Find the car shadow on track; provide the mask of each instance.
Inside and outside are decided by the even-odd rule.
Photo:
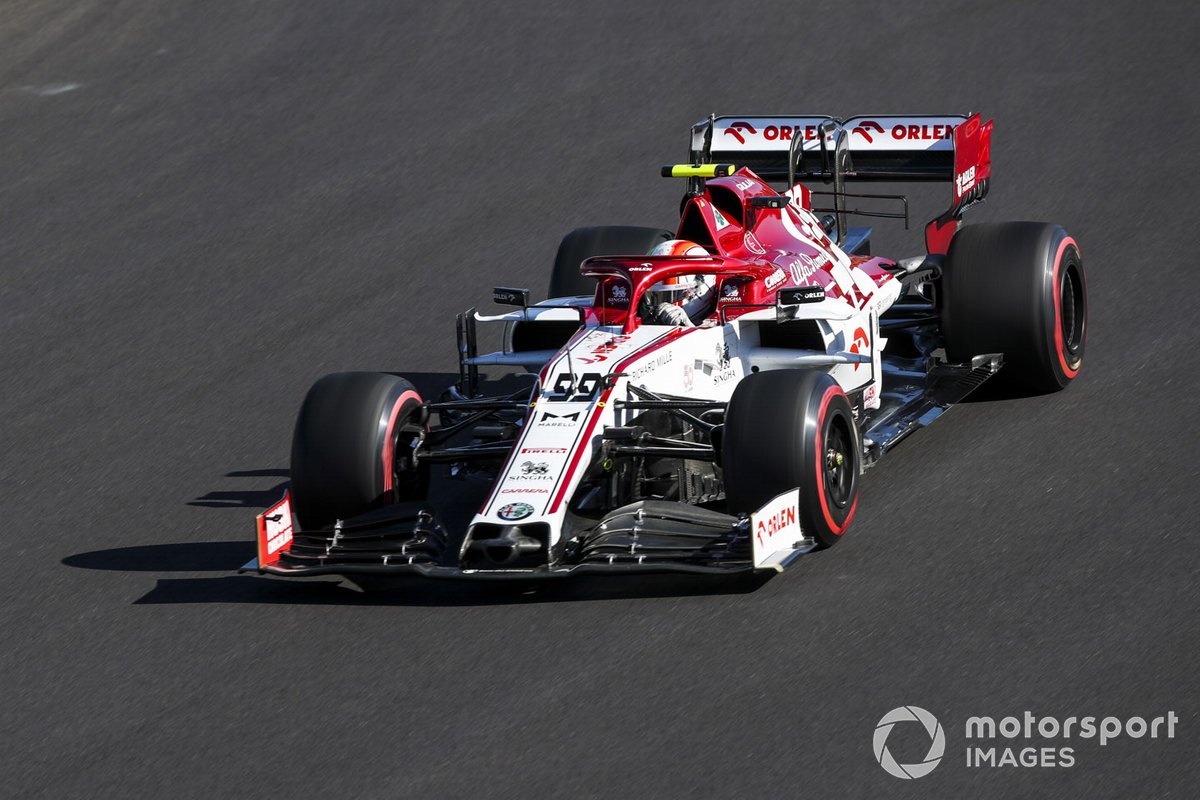
[[[62,564],[75,568],[127,572],[225,572],[229,574],[207,577],[158,578],[154,587],[133,602],[142,605],[217,603],[301,605],[342,605],[451,607],[740,594],[754,592],[766,584],[771,575],[696,576],[692,575],[590,576],[554,580],[477,582],[404,578],[364,591],[347,581],[324,579],[287,580],[231,573],[255,556],[253,541],[224,541],[145,545],[84,552],[63,558]]]
[[[1014,385],[998,379],[1003,375],[999,373],[997,377],[988,381],[965,397],[962,402],[967,403],[983,403],[1030,399],[1054,394],[1055,392],[1044,390],[1032,390],[1019,385]]]
[[[258,469],[227,472],[225,478],[249,478],[276,477],[285,479],[267,490],[226,490],[210,491],[188,502],[189,506],[212,508],[248,508],[265,509],[280,499],[288,485],[289,470],[284,469]]]
[[[247,576],[181,579],[160,579],[154,589],[138,599],[135,604],[245,603],[252,604],[450,607],[484,606],[738,594],[750,593],[762,587],[769,578],[756,575],[703,578],[664,575],[606,578],[591,576],[535,582],[498,581],[490,583],[416,579],[395,584],[392,588],[361,591],[343,582],[326,580],[299,582]]]

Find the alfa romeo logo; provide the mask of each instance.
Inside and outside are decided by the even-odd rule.
[[[510,521],[523,519],[531,515],[534,510],[530,504],[521,502],[517,502],[502,506],[499,510],[497,515],[502,519]]]
[[[890,774],[900,779],[912,779],[922,777],[930,773],[939,763],[945,753],[945,737],[942,727],[934,715],[922,708],[914,706],[904,706],[889,711],[880,720],[874,732],[873,743],[874,754],[881,767]],[[923,728],[930,741],[929,749],[922,761],[910,764],[899,764],[888,750],[887,741],[897,723],[918,722]],[[901,731],[911,730],[916,731],[915,726],[903,725]]]

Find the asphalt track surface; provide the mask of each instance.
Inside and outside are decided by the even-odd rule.
[[[13,797],[907,797],[1192,797],[1200,780],[1196,528],[1197,269],[1193,236],[1198,153],[1196,13],[1177,4],[879,3],[713,5],[335,2],[173,3],[7,0],[0,15],[0,499],[3,509],[0,794]],[[429,387],[453,372],[452,317],[499,283],[544,289],[559,236],[579,224],[674,224],[679,185],[657,178],[658,166],[683,155],[687,125],[708,112],[955,112],[974,109],[996,118],[993,190],[974,220],[1035,219],[1062,222],[1082,243],[1092,299],[1086,368],[1064,394],[969,403],[899,449],[867,476],[857,519],[846,542],[761,585],[594,580],[528,592],[421,583],[373,596],[327,581],[299,585],[232,573],[251,553],[252,518],[286,483],[291,423],[308,384],[343,368],[406,371]],[[1042,715],[1180,715],[1174,740],[1073,741],[1074,768],[966,768],[965,718],[1029,711]],[[947,757],[930,776],[906,783],[886,775],[872,757],[872,730],[885,711],[908,703],[930,709],[946,725]],[[892,226],[877,235],[876,252],[916,254],[920,234]],[[926,747],[909,729],[889,742],[899,760],[919,760]]]

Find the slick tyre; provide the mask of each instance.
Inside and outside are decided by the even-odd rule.
[[[722,440],[722,464],[729,511],[734,514],[751,513],[782,492],[800,487],[800,524],[805,535],[814,538],[820,547],[830,547],[838,542],[851,523],[857,506],[861,460],[860,438],[849,401],[840,386],[826,373],[813,370],[778,370],[751,374],[739,383],[728,405]]]
[[[423,498],[427,485],[427,472],[414,466],[412,449],[422,430],[421,399],[411,383],[394,375],[367,372],[350,372],[327,375],[314,384],[304,400],[294,430],[291,457],[291,498],[301,529],[320,529],[388,503]]]
[[[633,226],[594,226],[575,229],[565,236],[559,246],[549,284],[549,298],[592,295],[595,290],[596,280],[579,274],[581,261],[594,256],[607,255],[644,255],[659,243],[671,239],[674,234],[665,230]]]
[[[1010,387],[1036,393],[1061,390],[1079,374],[1083,361],[1087,330],[1087,303],[1086,276],[1078,246],[1061,226],[1032,221],[967,226],[959,230],[952,239],[941,279],[941,317],[948,359],[955,362],[966,362],[976,355],[999,352],[1004,354],[1004,366],[996,379]]]

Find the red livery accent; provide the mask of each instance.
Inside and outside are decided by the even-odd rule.
[[[1060,271],[1064,253],[1068,247],[1074,247],[1078,253],[1078,246],[1073,238],[1068,236],[1064,238],[1060,244],[1056,254],[1053,274],[1054,288],[1054,332],[1056,353],[1061,367],[1064,373],[1071,380],[1078,374],[1079,367],[1072,369],[1069,365],[1065,355],[1061,318],[1061,308],[1062,302],[1060,276]]]
[[[865,120],[852,130],[852,134],[856,134],[861,136],[868,142],[874,142],[872,131],[876,135],[884,134],[884,130],[877,122],[870,120]]]
[[[393,490],[393,473],[392,466],[394,462],[395,450],[395,441],[393,433],[398,416],[404,405],[410,400],[420,403],[421,399],[415,391],[405,391],[396,401],[391,411],[389,420],[385,433],[385,437],[382,452],[383,488],[386,493]]]
[[[730,127],[725,130],[725,135],[734,137],[740,143],[744,145],[745,141],[741,131],[745,131],[751,134],[756,134],[757,130],[752,126],[745,122],[734,122]]]
[[[258,562],[260,566],[268,566],[278,563],[282,554],[290,550],[294,535],[294,526],[290,504],[290,493],[285,491],[284,498],[256,517]]]
[[[828,499],[824,487],[824,448],[822,438],[822,432],[824,425],[825,415],[831,400],[838,395],[844,396],[843,390],[838,386],[831,386],[826,391],[819,406],[816,444],[815,448],[816,456],[817,495],[819,499],[822,513],[829,528],[835,535],[841,536],[852,522],[857,507],[858,497],[856,493],[848,516],[841,525],[835,523],[828,503]]]
[[[578,467],[582,456],[586,451],[590,456],[591,440],[600,417],[600,412],[607,404],[614,389],[610,387],[603,392],[600,400],[593,408],[569,464],[560,481],[559,488],[548,510],[550,514],[557,512],[561,505],[573,474]],[[659,349],[669,343],[689,333],[700,330],[696,328],[685,329],[673,328],[665,335],[656,339],[649,345],[621,361],[613,371],[619,373],[631,362],[643,357]]]
[[[764,545],[764,534],[768,537],[786,526],[797,524],[797,510],[795,506],[788,506],[765,520],[760,520],[756,527],[756,536],[760,545]]]

